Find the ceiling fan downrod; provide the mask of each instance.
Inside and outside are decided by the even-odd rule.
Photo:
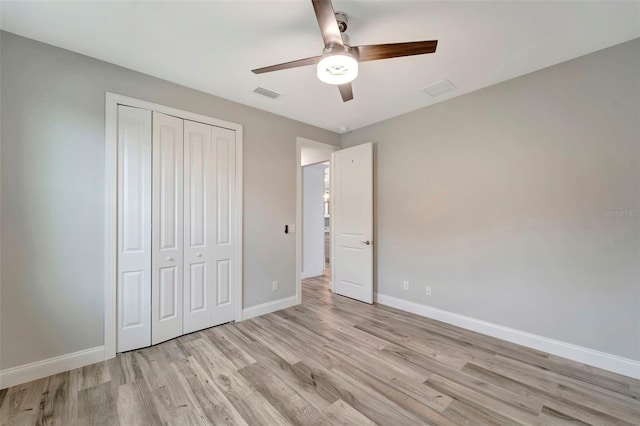
[[[336,21],[337,21],[339,29],[341,33],[345,33],[348,27],[348,24],[349,18],[347,14],[343,12],[335,12]]]

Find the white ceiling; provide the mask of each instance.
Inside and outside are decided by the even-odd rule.
[[[320,54],[323,45],[310,0],[297,1],[169,2],[2,2],[0,25],[4,30],[61,47],[258,108],[335,131],[345,127],[351,130],[635,38],[640,37],[640,2],[530,1],[493,2],[363,1],[334,1],[334,8],[350,15],[349,33],[353,45],[439,39],[436,54],[361,63],[359,76],[353,84],[355,100],[342,103],[337,89],[318,81],[313,66],[258,75],[251,74],[250,69]],[[422,91],[424,87],[448,78],[458,89],[435,99]],[[280,98],[272,100],[253,93],[257,85],[282,94]]]

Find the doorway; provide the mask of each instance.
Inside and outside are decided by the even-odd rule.
[[[329,161],[333,152],[339,150],[339,147],[301,138],[297,138],[297,225],[298,231],[296,241],[296,288],[297,302],[301,304],[301,280],[316,277],[326,277],[330,276],[328,272],[331,264],[331,227],[330,172]]]
[[[302,181],[302,255],[301,278],[306,279],[321,276],[328,273],[330,262],[330,199],[329,162],[303,166]]]

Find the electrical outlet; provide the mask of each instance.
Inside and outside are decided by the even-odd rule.
[[[279,290],[279,283],[277,280],[272,282],[272,291],[274,291],[274,292]]]
[[[409,288],[409,282],[405,280],[404,282],[403,280],[403,290],[407,291]]]
[[[426,294],[427,296],[431,296],[432,292],[432,290],[430,286],[426,286]]]

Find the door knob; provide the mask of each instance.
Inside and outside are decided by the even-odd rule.
[[[168,261],[172,261],[175,259],[172,257],[167,257],[166,260]]]
[[[363,244],[367,245],[367,246],[371,244],[371,241],[369,240],[365,241],[362,241]]]
[[[196,253],[196,257],[200,258],[201,256],[202,258],[202,253]]]

